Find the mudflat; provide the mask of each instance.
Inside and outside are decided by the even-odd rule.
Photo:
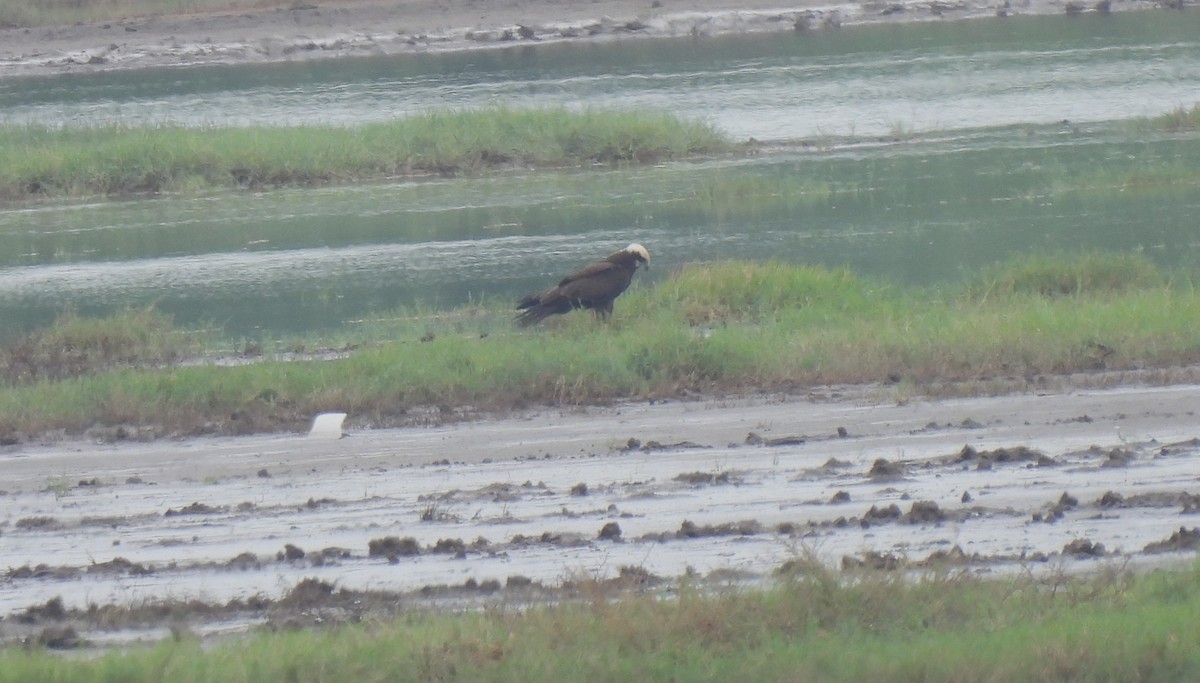
[[[1102,0],[1094,4],[1072,0],[872,0],[830,3],[813,0],[508,0],[501,2],[479,0],[350,0],[292,4],[284,8],[248,11],[130,18],[99,23],[61,26],[0,28],[0,77],[52,73],[88,73],[102,70],[210,64],[237,64],[505,47],[552,42],[618,40],[689,36],[697,39],[731,33],[832,30],[856,24],[889,22],[946,21],[986,17],[1137,10],[1160,6],[1149,0]]]
[[[1168,565],[1190,561],[1200,544],[1200,385],[1125,385],[949,400],[899,400],[885,388],[823,388],[802,396],[758,396],[694,402],[674,401],[540,412],[449,425],[385,430],[352,430],[340,440],[292,435],[107,444],[75,442],[7,447],[0,455],[4,492],[0,496],[0,553],[6,564],[0,589],[0,640],[35,638],[69,623],[83,642],[99,645],[165,637],[183,613],[196,633],[226,632],[268,622],[302,625],[393,613],[402,609],[561,598],[584,580],[642,591],[677,581],[764,582],[799,558],[867,571],[940,567],[986,574],[1075,572]]]

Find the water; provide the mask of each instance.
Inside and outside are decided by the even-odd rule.
[[[861,274],[903,283],[949,283],[1011,253],[1084,249],[1141,250],[1166,266],[1197,264],[1196,216],[1200,187],[1161,183],[1174,170],[1196,167],[1200,142],[1185,137],[1135,132],[1120,120],[1192,104],[1200,92],[1200,18],[1193,13],[1142,12],[1108,17],[1038,18],[858,28],[809,34],[528,47],[496,51],[244,67],[211,67],[0,80],[0,119],[9,122],[165,122],[189,125],[356,123],[438,108],[488,105],[655,108],[702,118],[740,138],[814,143],[786,153],[624,170],[513,174],[213,196],[37,206],[0,212],[0,336],[46,322],[66,307],[99,314],[122,305],[155,304],[185,324],[216,323],[233,336],[329,331],[373,312],[419,303],[440,308],[491,296],[509,300],[635,239],[653,253],[652,281],[688,262],[736,257],[848,266]],[[751,187],[747,195],[709,199],[712,187]],[[1161,179],[1143,190],[1125,191],[1130,176]],[[923,134],[897,145],[890,140],[914,130]]]

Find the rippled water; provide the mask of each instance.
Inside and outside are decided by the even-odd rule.
[[[1162,182],[1174,169],[1196,167],[1200,141],[1135,131],[1119,120],[1162,112],[1200,99],[1200,18],[1194,13],[1142,12],[1105,17],[1039,18],[860,28],[804,34],[518,48],[496,51],[244,67],[205,67],[0,81],[0,119],[10,122],[171,122],[192,125],[370,121],[441,107],[489,105],[656,108],[707,119],[736,137],[811,142],[788,153],[626,170],[512,174],[248,194],[58,205],[0,211],[0,314],[7,332],[43,323],[68,305],[87,312],[152,301],[184,322],[214,321],[236,336],[328,329],[372,312],[414,303],[448,307],[485,296],[514,297],[635,238],[652,249],[655,279],[686,262],[736,256],[828,264],[899,282],[949,282],[1014,252],[1067,249],[1141,249],[1166,265],[1196,265],[1198,188]],[[1152,178],[1149,189],[1126,192],[1129,177]],[[713,189],[740,184],[752,189],[743,195]]]

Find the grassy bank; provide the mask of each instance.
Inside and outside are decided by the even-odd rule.
[[[517,331],[509,321],[510,312],[497,306],[412,320],[386,341],[367,345],[342,360],[266,361],[230,367],[174,365],[191,351],[169,347],[188,338],[163,329],[160,316],[136,313],[94,328],[94,337],[121,336],[118,354],[91,350],[104,343],[62,333],[61,326],[83,327],[76,318],[0,350],[0,434],[81,431],[94,424],[152,425],[157,433],[240,432],[302,428],[316,411],[346,410],[357,422],[384,425],[411,422],[413,409],[460,407],[501,411],[532,404],[589,404],[621,399],[782,389],[836,383],[886,382],[919,391],[936,383],[961,382],[960,390],[984,392],[1042,375],[1100,370],[1164,367],[1200,362],[1200,295],[1189,278],[1166,276],[1139,255],[1093,255],[1069,258],[1039,257],[1002,265],[953,290],[902,289],[864,280],[847,271],[770,263],[724,262],[686,267],[658,286],[636,289],[620,299],[614,320],[602,325],[585,313],[554,320],[544,328]],[[136,324],[153,328],[137,334]]]
[[[912,582],[890,574],[858,575],[849,580],[808,564],[767,591],[711,594],[685,588],[670,600],[646,596],[612,602],[602,599],[520,611],[500,609],[454,615],[411,614],[395,621],[317,631],[266,633],[209,648],[186,638],[148,650],[109,654],[96,660],[65,659],[45,652],[12,650],[0,653],[0,682],[116,680],[130,682],[338,681],[706,681],[719,680],[857,682],[1024,681],[1114,683],[1195,681],[1200,675],[1200,569],[1133,577],[1113,571],[1090,578],[1040,582],[1026,577],[985,581],[962,574],[939,574]]]
[[[137,127],[114,124],[91,127],[49,128],[37,125],[0,127],[0,201],[45,196],[87,196],[326,184],[392,177],[407,174],[454,174],[509,167],[565,167],[598,164],[645,163],[730,151],[735,145],[708,124],[686,121],[668,114],[588,110],[575,112],[559,108],[532,110],[496,109],[467,111],[439,111],[355,127],[319,126],[223,128],[193,128],[169,125]]]

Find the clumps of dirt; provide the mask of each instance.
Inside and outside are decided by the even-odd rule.
[[[651,440],[642,445],[640,450],[644,452],[673,450],[686,449],[702,449],[711,448],[711,446],[704,445],[689,441],[683,441],[665,444],[655,440]]]
[[[844,490],[839,490],[833,494],[829,501],[830,504],[839,504],[846,503],[851,501],[851,496],[849,492]]]
[[[226,512],[229,510],[228,506],[212,506],[198,502],[193,502],[192,504],[176,509],[168,509],[164,514],[165,517],[169,517],[187,515],[215,514]]]
[[[861,519],[860,524],[865,528],[872,525],[894,521],[901,521],[908,524],[941,523],[947,519],[947,514],[941,510],[937,503],[932,501],[915,501],[907,513],[903,513],[898,505],[893,503],[885,507],[881,507],[874,505],[866,511]]]
[[[675,476],[674,480],[693,487],[699,487],[707,485],[723,485],[740,483],[742,480],[733,476],[729,471],[714,473],[698,472],[682,473]]]
[[[1106,553],[1106,549],[1102,543],[1095,543],[1090,540],[1085,538],[1072,540],[1064,546],[1062,552],[1063,555],[1069,555],[1078,558],[1090,558],[1103,557]]]
[[[261,569],[262,564],[256,554],[249,552],[243,552],[233,558],[224,564],[224,568],[230,570],[237,570],[244,571]]]
[[[30,606],[16,615],[16,622],[24,624],[39,624],[47,622],[58,622],[66,619],[68,615],[61,597],[55,597],[42,604]]]
[[[595,596],[596,594],[607,595],[650,588],[663,583],[664,579],[650,572],[643,567],[630,565],[622,565],[618,570],[617,576],[605,579],[598,579],[591,577],[579,579],[568,579],[562,583],[562,590],[568,594]]]
[[[43,629],[36,637],[33,642],[36,646],[49,649],[60,650],[74,649],[86,646],[88,642],[80,636],[74,627],[68,626],[50,626]]]
[[[500,503],[517,501],[531,495],[551,496],[555,494],[542,482],[533,483],[529,480],[519,485],[499,482],[486,485],[477,489],[469,490],[453,489],[441,494],[431,494],[419,496],[417,501],[429,503],[464,502],[487,502]]]
[[[1106,468],[1120,468],[1129,466],[1136,458],[1136,454],[1130,450],[1119,448],[1114,448],[1105,453],[1105,458],[1099,467]]]
[[[576,484],[570,489],[569,494],[574,497],[584,497],[588,495],[589,491],[586,483],[581,482]]]
[[[1046,512],[1033,512],[1031,521],[1040,522],[1052,523],[1060,519],[1065,515],[1066,511],[1076,508],[1079,504],[1078,499],[1066,492],[1064,492],[1056,502],[1050,506]]]
[[[394,535],[382,538],[370,540],[368,544],[368,556],[373,558],[378,557],[386,557],[390,563],[396,563],[400,557],[415,556],[421,553],[420,546],[414,537],[399,538]]]
[[[447,538],[440,539],[430,548],[430,552],[434,554],[447,554],[459,559],[466,557],[467,550],[467,546],[461,539],[457,538],[452,539]]]
[[[43,579],[64,580],[77,578],[83,571],[76,567],[53,567],[43,564],[32,567],[27,564],[20,567],[10,568],[4,576],[9,580],[36,579]]]
[[[684,538],[691,539],[703,537],[729,536],[736,535],[740,536],[755,535],[762,532],[761,524],[756,520],[746,520],[715,525],[706,525],[700,526],[689,520],[685,520],[678,531],[674,534],[676,538]]]
[[[1190,494],[1185,491],[1175,492],[1149,492],[1131,495],[1127,497],[1117,492],[1107,490],[1094,504],[1102,509],[1121,508],[1135,508],[1142,507],[1159,508],[1181,506],[1181,514],[1189,514],[1200,510],[1200,495]]]
[[[521,534],[514,535],[509,542],[512,546],[549,545],[560,547],[581,547],[589,544],[589,540],[579,533],[567,533],[546,531],[538,536],[528,536]]]
[[[875,460],[868,474],[873,480],[880,481],[889,481],[899,479],[903,477],[905,473],[905,468],[904,464],[891,462],[883,458],[880,458]]]
[[[86,571],[90,574],[123,574],[131,576],[135,576],[148,575],[153,573],[153,569],[147,567],[139,563],[136,563],[121,557],[117,557],[107,562],[95,563],[88,566]]]
[[[907,560],[892,553],[883,553],[875,551],[866,551],[862,558],[848,555],[842,557],[841,564],[843,570],[864,569],[878,571],[892,571],[907,565]]]
[[[284,549],[277,554],[277,560],[293,562],[303,559],[306,554],[304,550],[293,544],[289,543],[284,545]]]
[[[15,529],[46,531],[55,530],[65,528],[65,524],[55,518],[46,516],[35,516],[18,519],[14,525]]]
[[[597,538],[601,540],[617,541],[621,539],[622,532],[621,528],[617,522],[611,521],[603,525],[598,534]]]
[[[880,507],[873,505],[866,512],[861,519],[861,524],[864,528],[874,524],[894,521],[900,519],[902,515],[901,509],[897,504],[893,503],[885,507]]]
[[[800,445],[807,442],[808,437],[801,435],[794,435],[770,438],[766,438],[754,432],[749,432],[744,441],[745,445],[773,447],[793,445]]]
[[[961,451],[949,459],[950,464],[962,464],[975,463],[976,469],[981,470],[990,470],[997,464],[1010,463],[1031,463],[1038,467],[1044,467],[1053,466],[1058,464],[1054,458],[1047,456],[1040,452],[1024,446],[1019,446],[1011,448],[999,448],[992,450],[979,451],[970,445],[964,445]]]
[[[1167,539],[1150,543],[1143,548],[1144,553],[1154,554],[1172,552],[1197,551],[1200,547],[1200,527],[1195,527],[1190,530],[1182,526]]]
[[[668,531],[645,534],[636,540],[643,542],[667,542],[673,540],[729,536],[746,536],[755,535],[763,532],[763,526],[756,520],[746,520],[715,525],[699,525],[689,520],[684,520],[677,531],[672,532]]]
[[[909,524],[940,523],[946,520],[946,514],[941,510],[936,502],[930,501],[916,501],[912,505],[908,513],[904,514],[903,521]]]

